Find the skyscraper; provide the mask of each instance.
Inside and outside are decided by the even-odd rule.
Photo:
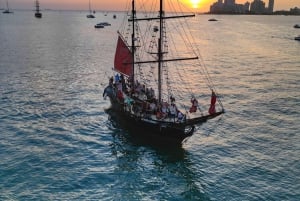
[[[266,11],[265,4],[266,3],[261,0],[255,0],[251,3],[250,8],[250,12],[256,14],[264,14]]]
[[[235,5],[235,0],[225,0],[224,3],[225,5],[229,5],[230,6]]]
[[[274,0],[269,0],[268,11],[269,13],[273,13],[274,5]]]

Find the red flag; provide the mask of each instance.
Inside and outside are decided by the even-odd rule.
[[[116,51],[115,56],[114,65],[114,69],[119,72],[128,76],[131,76],[133,72],[132,71],[133,68],[132,65],[133,60],[131,51],[121,37],[120,35],[118,38],[118,39]]]

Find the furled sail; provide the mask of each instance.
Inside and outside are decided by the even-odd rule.
[[[133,60],[131,51],[123,40],[121,36],[119,34],[117,45],[115,56],[114,65],[114,70],[123,74],[128,75],[126,76],[131,76],[133,72]]]

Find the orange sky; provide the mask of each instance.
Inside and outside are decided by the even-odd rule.
[[[88,7],[88,0],[39,0],[42,8],[54,9],[75,10],[86,10]],[[93,9],[98,10],[124,10],[127,0],[91,0]],[[186,7],[191,7],[191,10],[198,12],[205,12],[209,10],[209,6],[218,0],[178,0],[188,6]],[[300,8],[300,0],[275,0],[275,6],[274,10],[288,10],[297,6]],[[13,9],[32,9],[34,0],[9,0],[9,6]],[[0,0],[0,7],[4,7],[6,0]],[[244,3],[248,0],[236,0],[236,3]],[[268,4],[268,0],[263,0],[267,4]],[[254,0],[249,0],[247,1],[251,2]],[[175,0],[173,1],[179,1]]]

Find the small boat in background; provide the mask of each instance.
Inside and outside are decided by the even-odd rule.
[[[98,28],[104,28],[104,26],[99,24],[97,24],[93,27]]]
[[[296,37],[293,39],[300,41],[300,35]]]
[[[111,26],[111,24],[107,22],[102,22],[97,24],[100,24],[98,25],[107,26]]]
[[[35,2],[36,10],[35,17],[38,18],[42,18],[42,13],[40,12],[40,8],[39,1],[37,0]]]
[[[212,18],[207,21],[219,21],[217,19],[213,18]]]
[[[104,28],[106,26],[111,26],[111,24],[107,22],[102,22],[97,24],[93,27],[98,28]]]
[[[296,24],[295,23],[294,28],[300,28],[300,24]]]
[[[6,2],[6,8],[7,6],[6,10],[3,11],[3,14],[9,14],[13,13],[13,12],[9,10],[8,0]]]
[[[95,18],[95,16],[91,14],[87,15],[87,18]]]
[[[87,18],[95,18],[95,17],[92,13],[91,4],[90,0],[89,1],[89,15],[88,13]]]

